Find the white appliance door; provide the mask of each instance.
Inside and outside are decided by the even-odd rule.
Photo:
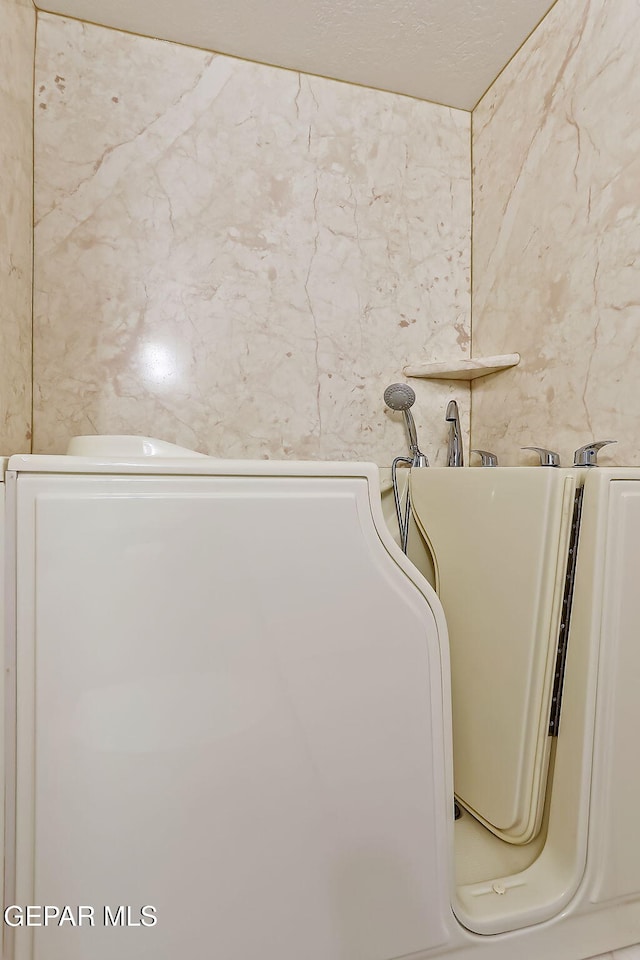
[[[450,915],[448,865],[449,819],[441,668],[435,619],[427,600],[389,556],[375,531],[365,478],[19,476],[17,483],[17,645],[16,904],[69,908],[72,915],[17,928],[9,951],[18,960],[369,960],[387,960],[435,947],[446,939]]]

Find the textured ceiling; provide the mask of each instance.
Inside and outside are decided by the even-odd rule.
[[[554,0],[241,0],[46,0],[35,4],[41,9],[140,34],[170,40],[248,59],[400,93],[468,110],[472,109],[514,53],[553,4]]]

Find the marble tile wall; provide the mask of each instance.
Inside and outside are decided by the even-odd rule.
[[[31,328],[33,165],[32,136],[33,71],[36,15],[31,0],[0,0],[0,114],[2,121],[0,140],[0,454],[29,451],[31,442]]]
[[[370,459],[384,464],[407,447],[399,414],[386,414],[381,394],[410,361],[469,357],[470,334],[470,115],[465,112],[42,14],[38,20],[36,91],[35,376],[34,451],[61,452],[72,434],[97,433],[147,433],[216,455],[239,457]],[[417,381],[415,413],[422,443],[435,463],[444,458],[446,401],[458,397],[465,426],[469,421],[469,386]]]
[[[521,352],[521,366],[475,383],[472,389],[472,445],[495,449],[504,464],[535,462],[517,448],[527,443],[560,450],[564,463],[571,463],[574,449],[592,439],[617,439],[619,443],[602,451],[602,463],[640,465],[640,141],[640,3],[599,0],[560,0],[473,112],[474,213],[473,218],[473,354]]]

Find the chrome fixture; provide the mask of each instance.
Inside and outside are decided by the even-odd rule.
[[[521,447],[522,450],[530,450],[539,454],[540,460],[540,465],[543,466],[560,467],[560,457],[558,453],[545,448],[534,446]]]
[[[574,457],[574,466],[592,467],[597,465],[597,459],[598,451],[605,445],[617,442],[616,440],[604,440],[590,443],[578,448],[575,452]]]
[[[410,408],[416,400],[415,392],[409,385],[401,383],[395,383],[388,386],[384,392],[384,402],[390,409],[403,413],[410,446],[411,457],[396,457],[392,464],[392,482],[396,514],[400,536],[402,550],[406,555],[408,541],[409,525],[411,514],[411,507],[409,485],[408,480],[403,503],[399,491],[397,473],[398,464],[404,464],[412,468],[429,467],[428,458],[419,449],[415,424]]]
[[[447,406],[445,420],[450,423],[448,447],[448,453],[447,466],[452,467],[463,467],[463,454],[458,407],[456,400],[450,400]]]
[[[488,451],[480,449],[474,449],[469,452],[481,456],[481,467],[493,467],[498,466],[498,459],[496,455]]]
[[[414,403],[416,398],[414,390],[408,384],[394,383],[386,388],[384,394],[384,402],[391,410],[403,412],[412,456],[411,466],[418,467],[428,466],[428,458],[419,450],[415,423],[410,408]]]

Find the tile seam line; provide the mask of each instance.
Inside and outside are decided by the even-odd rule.
[[[31,140],[32,187],[31,202],[31,324],[30,363],[31,376],[30,431],[29,452],[33,454],[35,430],[35,291],[35,138],[35,130],[36,112],[35,107],[36,85],[36,67],[37,45],[39,22],[39,10],[34,6],[33,56],[32,73],[32,86],[31,107],[32,117]]]

